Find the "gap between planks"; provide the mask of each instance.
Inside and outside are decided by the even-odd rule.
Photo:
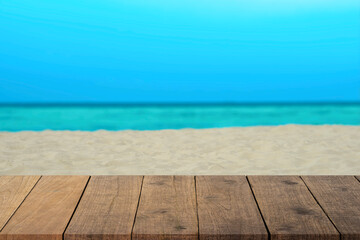
[[[319,202],[307,184],[302,177],[303,176],[299,176],[300,178],[304,183],[308,190],[319,206],[325,214],[334,227],[338,232],[340,236],[340,240],[341,238],[341,234],[339,230],[333,221],[323,207]]]
[[[71,221],[72,220],[77,209],[83,196],[90,181],[91,177],[90,175],[89,177],[82,192],[80,197],[70,218],[65,228],[63,233],[62,234],[62,239],[64,240],[65,238],[65,233],[69,226]]]
[[[142,176],[142,180],[141,183],[139,196],[137,205],[135,214],[133,223],[131,231],[131,240],[133,239],[133,231],[135,224],[136,219],[139,207],[139,205],[141,200],[141,196],[144,180],[144,176]]]
[[[17,211],[23,203],[28,196],[32,191],[40,180],[42,176],[38,176],[38,178],[34,184],[22,200],[21,200],[19,205],[15,207],[14,211],[11,214],[4,223],[0,225],[0,233],[3,229],[11,219],[13,216]],[[24,177],[22,176],[14,176],[15,178],[18,177]],[[34,176],[29,176],[32,177],[36,177]],[[9,177],[11,177],[10,175]]]

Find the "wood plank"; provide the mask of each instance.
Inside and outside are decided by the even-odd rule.
[[[360,185],[357,179],[352,176],[302,176],[303,179],[316,199],[340,232],[342,239],[360,239]]]
[[[0,176],[0,231],[4,227],[6,223],[14,213],[37,182],[41,176]]]
[[[93,176],[90,180],[79,205],[64,235],[64,240],[99,239],[105,239],[120,240],[131,239],[131,233],[137,208],[141,188],[142,176]]]
[[[158,239],[198,239],[198,226],[196,210],[195,187],[193,176],[145,176],[142,189],[138,211],[133,232],[133,239],[153,240]]]
[[[261,211],[268,228],[271,235],[271,239],[319,239],[339,239],[339,234],[326,215],[311,194],[302,180],[297,176],[249,176],[248,178]]]
[[[43,176],[13,216],[4,228],[0,234],[0,240],[62,240],[62,235],[72,215],[87,182],[89,177],[87,176]]]
[[[196,187],[198,207],[199,225],[199,233],[200,239],[212,240],[253,239],[268,239],[267,231],[253,196],[247,180],[245,176],[196,176]]]
[[[359,176],[355,176],[358,180],[359,182],[360,180],[360,174]]]

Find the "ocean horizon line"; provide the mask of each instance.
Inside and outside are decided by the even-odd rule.
[[[235,102],[212,101],[206,102],[165,102],[92,102],[87,102],[0,102],[0,107],[44,107],[59,106],[63,107],[82,106],[100,106],[98,107],[107,106],[132,107],[151,106],[190,106],[248,106],[281,105],[287,105],[285,106],[294,105],[298,106],[301,105],[360,105],[360,101],[277,101],[269,102],[271,101],[263,102]]]

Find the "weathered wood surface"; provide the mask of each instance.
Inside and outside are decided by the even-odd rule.
[[[0,240],[62,240],[63,234],[68,223],[73,213],[88,180],[89,176],[43,176],[3,229],[0,233]]]
[[[133,232],[133,239],[151,240],[160,239],[198,239],[198,226],[196,210],[195,185],[193,176],[145,176],[143,184],[139,206]]]
[[[302,176],[303,179],[316,199],[330,218],[340,232],[342,239],[360,239],[360,182],[352,176]]]
[[[199,235],[200,239],[215,240],[250,239],[268,239],[267,231],[253,196],[247,180],[245,176],[196,176],[196,187],[198,206],[199,228]]]
[[[135,239],[145,240],[166,239],[189,239],[216,240],[239,239],[267,239],[267,233],[273,239],[341,239],[360,240],[360,176],[248,176],[170,176],[95,176],[90,178],[86,176],[24,176],[10,177],[0,176],[0,228],[0,240],[44,240],[63,239],[67,240],[84,239],[90,240]]]
[[[291,240],[302,239],[321,239],[326,240],[339,239],[339,233],[317,203],[302,180],[296,176],[249,176],[248,178],[265,221],[271,235],[271,239],[287,239]]]
[[[93,176],[90,180],[79,205],[65,233],[64,240],[74,240],[89,239],[90,234],[92,239],[113,239],[120,240],[131,239],[131,233],[134,221],[138,203],[143,176]]]
[[[0,176],[0,232],[10,218],[26,197],[30,192],[37,182],[41,176]]]

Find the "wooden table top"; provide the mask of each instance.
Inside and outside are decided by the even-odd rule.
[[[238,239],[347,239],[360,239],[360,176],[0,176],[0,240],[48,240],[63,239],[67,240],[94,239],[112,240],[127,239],[151,240],[160,239],[207,239],[215,240]]]

